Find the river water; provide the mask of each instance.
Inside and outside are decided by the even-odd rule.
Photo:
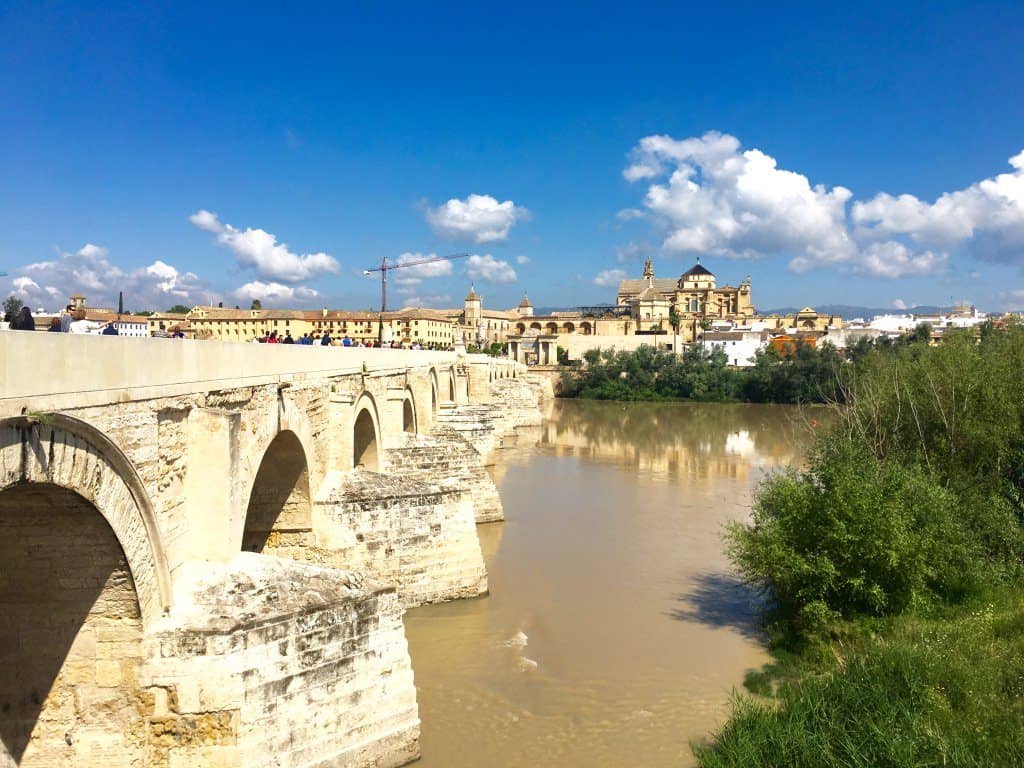
[[[722,551],[721,528],[727,521],[747,519],[755,485],[771,470],[800,461],[813,429],[805,412],[786,406],[608,403],[558,400],[542,428],[520,432],[516,446],[499,452],[494,472],[508,520],[478,528],[490,578],[490,596],[410,610],[405,617],[422,718],[422,768],[614,768],[694,765],[689,742],[707,737],[727,716],[731,690],[741,687],[744,673],[768,660],[755,628],[753,597],[739,584]]]

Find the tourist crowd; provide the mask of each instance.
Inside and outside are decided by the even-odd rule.
[[[417,341],[407,344],[393,340],[389,341],[352,339],[347,334],[340,338],[333,337],[326,331],[320,336],[310,333],[305,333],[297,339],[292,336],[290,331],[286,331],[284,335],[279,335],[277,331],[273,331],[265,336],[252,338],[252,343],[283,344],[310,346],[333,346],[367,348],[402,349],[420,350],[424,349],[435,350],[450,350],[451,347],[433,343],[424,345]]]

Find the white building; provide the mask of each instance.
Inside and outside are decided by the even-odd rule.
[[[763,349],[767,346],[769,335],[764,331],[740,330],[730,331],[709,331],[703,334],[703,346],[710,352],[716,349],[721,349],[726,355],[729,365],[740,367],[751,367],[754,363],[754,358],[758,350]]]

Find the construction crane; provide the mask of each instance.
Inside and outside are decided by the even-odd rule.
[[[459,253],[452,255],[419,259],[400,263],[389,264],[386,256],[382,258],[381,266],[363,270],[364,277],[377,272],[381,274],[381,312],[378,341],[383,341],[384,314],[386,310],[386,299],[387,275],[388,271],[467,257],[468,253]]]

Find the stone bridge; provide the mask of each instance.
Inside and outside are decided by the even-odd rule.
[[[485,594],[488,583],[474,524],[503,518],[501,502],[486,468],[502,439],[518,426],[538,423],[543,386],[513,361],[421,351],[354,349],[0,332],[0,766],[92,767],[397,766],[418,758],[419,718],[401,614],[406,606]]]

